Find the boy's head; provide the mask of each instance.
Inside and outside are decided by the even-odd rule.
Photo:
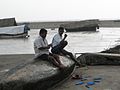
[[[39,34],[41,37],[46,38],[47,32],[47,30],[43,28],[41,30],[40,28]]]
[[[59,27],[58,31],[61,36],[64,32],[64,28],[63,27]]]

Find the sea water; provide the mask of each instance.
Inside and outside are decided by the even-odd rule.
[[[114,46],[119,44],[120,43],[119,38],[120,40],[120,28],[101,28],[94,32],[92,31],[75,32],[64,32],[69,36],[65,39],[68,41],[68,44],[66,48],[65,49],[73,53],[86,53],[90,52],[94,53],[95,52],[99,52]],[[22,38],[6,39],[0,39],[0,54],[34,54],[33,41],[34,43],[35,38],[39,35],[38,32],[39,34],[39,29],[31,29],[29,32],[30,37],[26,38]],[[52,41],[52,37],[57,33],[58,29],[56,28],[55,30],[47,29],[48,31],[47,37],[46,37],[48,41],[48,43],[51,43]]]

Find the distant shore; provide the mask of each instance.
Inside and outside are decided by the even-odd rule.
[[[28,23],[28,25],[31,29],[39,29],[39,28],[51,28],[52,29],[58,28],[61,24],[67,24],[67,23],[76,22],[76,21],[50,21],[48,22],[46,21],[46,22],[25,22],[25,23]],[[100,27],[120,27],[120,20],[99,20],[100,21],[100,24],[99,25]],[[78,22],[78,21],[77,22]]]

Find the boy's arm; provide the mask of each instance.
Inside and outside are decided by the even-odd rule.
[[[37,49],[41,50],[48,49],[51,47],[49,45],[45,47],[40,47]]]
[[[62,38],[61,42],[64,41],[65,41],[65,40],[67,36],[67,34],[65,34],[63,39]]]

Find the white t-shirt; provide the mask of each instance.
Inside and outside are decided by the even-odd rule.
[[[53,47],[59,44],[62,39],[62,37],[58,34],[57,34],[53,37],[52,42],[52,47]]]
[[[48,43],[46,39],[42,40],[44,39],[40,36],[39,36],[35,39],[34,44],[34,46],[35,56],[45,54],[49,54],[49,49],[38,50],[40,49],[37,48],[44,47],[48,46]]]

